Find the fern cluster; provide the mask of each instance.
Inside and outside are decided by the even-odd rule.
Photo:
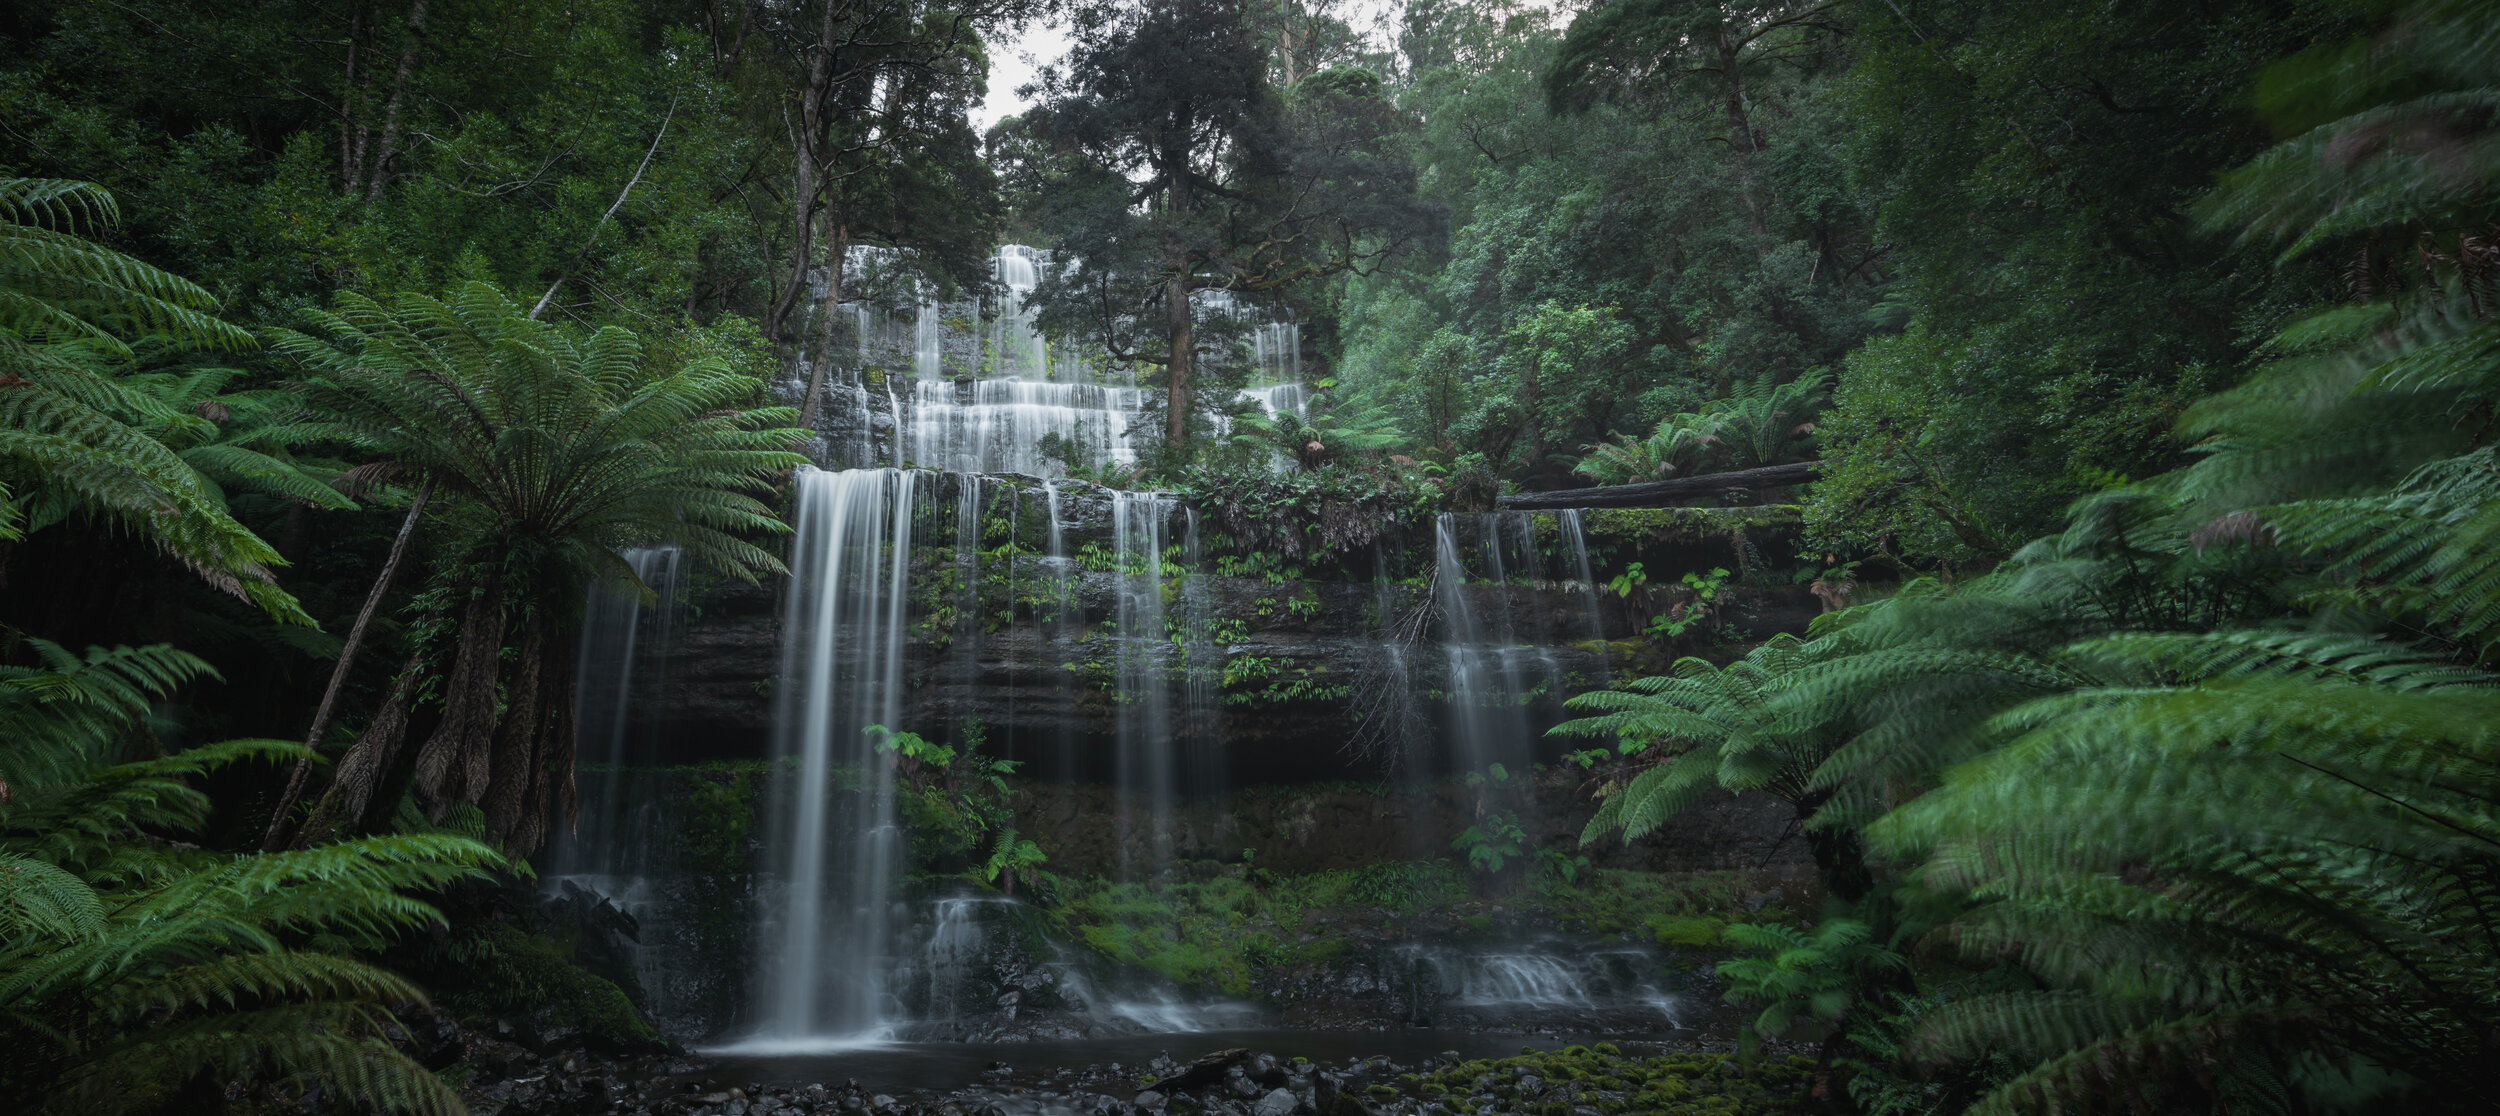
[[[176,684],[209,672],[204,662],[166,648],[92,650],[82,657],[33,641],[41,667],[0,667],[0,721],[11,729],[0,755],[0,1038],[0,1090],[30,1110],[87,1113],[158,1109],[237,1080],[323,1090],[369,1109],[452,1114],[463,1110],[450,1088],[390,1045],[394,1005],[423,1005],[424,994],[395,975],[344,954],[405,930],[440,924],[436,911],[410,895],[478,875],[504,862],[476,841],[441,835],[374,837],[281,853],[233,856],[167,840],[204,823],[210,804],[195,784],[213,769],[244,761],[293,757],[300,747],[272,741],[233,741],[150,758],[139,729],[152,704]]]
[[[2326,310],[2282,331],[2247,384],[2194,407],[2180,427],[2200,455],[2189,467],[2080,501],[2062,533],[2032,543],[1993,573],[1952,586],[1917,581],[1888,599],[1822,617],[1809,639],[1774,641],[1726,668],[1687,659],[1675,675],[1573,700],[1588,716],[1557,731],[1615,734],[1635,758],[1588,832],[1638,834],[1713,789],[1766,789],[1796,803],[1807,831],[1861,836],[1878,863],[1907,866],[1886,916],[1902,946],[1991,974],[1896,1001],[1916,1009],[1868,1028],[1858,1050],[1889,1056],[1877,1075],[1943,1067],[1983,1077],[1979,1089],[1870,1089],[1868,1095],[1930,1097],[1953,1111],[2470,1109],[2494,1095],[2493,1036],[2500,1035],[2500,498],[2494,415],[2500,413],[2500,334],[2476,238],[2419,233],[2490,218],[2493,90],[2500,89],[2500,18],[2486,4],[2415,4],[2380,40],[2312,52],[2276,73],[2266,97],[2325,118],[2226,184],[2208,215],[2297,252],[2398,231],[2420,243],[2422,271],[2396,299]]]
[[[93,184],[49,179],[0,178],[0,538],[16,538],[77,513],[94,516],[147,538],[217,588],[253,602],[275,618],[308,626],[314,622],[275,581],[280,554],[227,512],[224,488],[245,485],[341,507],[346,501],[294,462],[283,443],[289,427],[257,398],[225,400],[214,395],[232,373],[136,374],[143,360],[184,353],[230,353],[254,347],[250,335],[216,317],[214,298],[195,284],[97,244],[81,234],[116,220],[113,196]],[[254,413],[241,429],[223,423],[238,405]]]
[[[1810,453],[1813,442],[1811,415],[1825,403],[1832,382],[1826,370],[1814,369],[1785,384],[1767,377],[1738,383],[1728,396],[1705,403],[1698,411],[1669,415],[1645,439],[1621,434],[1616,441],[1585,446],[1589,454],[1574,470],[1602,483],[1647,481],[1721,468],[1746,468],[1802,459]]]

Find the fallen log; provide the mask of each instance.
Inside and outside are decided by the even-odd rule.
[[[1503,509],[1533,510],[1670,506],[1677,501],[1709,496],[1731,490],[1749,490],[1802,484],[1817,478],[1821,461],[1785,464],[1653,481],[1554,491],[1515,494],[1498,498],[1497,505]]]

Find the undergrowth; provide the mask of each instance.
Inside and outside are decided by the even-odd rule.
[[[1383,862],[1292,877],[1236,867],[1202,878],[1182,878],[1183,872],[1148,881],[1114,881],[1096,877],[1053,877],[1051,884],[1056,901],[1049,914],[1060,932],[1116,962],[1148,968],[1183,984],[1238,996],[1250,995],[1261,971],[1332,962],[1350,949],[1346,923],[1374,922],[1399,936],[1436,922],[1456,934],[1492,933],[1531,922],[1559,922],[1587,932],[1690,948],[1715,947],[1729,924],[1787,915],[1781,910],[1745,911],[1745,873],[1729,871],[1670,876],[1622,870],[1534,873],[1522,892],[1488,900],[1476,894],[1463,867],[1448,859]]]

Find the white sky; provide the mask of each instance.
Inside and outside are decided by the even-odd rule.
[[[1021,34],[1005,42],[989,43],[990,72],[984,101],[971,115],[976,133],[984,134],[1001,119],[1022,112],[1031,103],[1015,94],[1015,89],[1037,80],[1041,68],[1058,61],[1068,50],[1070,39],[1065,24],[1033,24]]]

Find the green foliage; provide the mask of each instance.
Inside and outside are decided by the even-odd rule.
[[[1604,483],[1656,480],[1676,475],[1755,467],[1805,459],[1812,453],[1812,414],[1821,406],[1831,384],[1827,371],[1817,368],[1784,385],[1764,379],[1740,385],[1733,395],[1704,404],[1699,411],[1678,413],[1661,420],[1649,439],[1621,436],[1617,442],[1583,447],[1591,452],[1574,470]]]
[[[1454,463],[1473,454],[1502,479],[1536,487],[1569,487],[1574,466],[1606,475],[1613,449],[1642,441],[1667,417],[1753,386],[1788,384],[1835,362],[1868,328],[1862,316],[1891,275],[1868,228],[1875,195],[1849,180],[1842,143],[1856,129],[1837,87],[1847,6],[1789,5],[1737,17],[1706,5],[1674,5],[1690,24],[1625,15],[1657,4],[1595,4],[1563,32],[1556,14],[1522,5],[1439,3],[1413,14],[1399,46],[1410,74],[1403,102],[1423,117],[1415,148],[1426,193],[1452,210],[1448,255],[1350,281],[1337,309],[1347,341],[1338,376],[1345,389],[1391,410],[1420,446],[1411,454]],[[1671,430],[1657,453],[1615,468],[1616,475],[1648,474],[1693,447]],[[1740,63],[1698,59],[1722,33]],[[1549,81],[1587,93],[1549,101]]]
[[[1834,1028],[1845,1023],[1854,1006],[1858,989],[1868,982],[1870,971],[1901,968],[1904,959],[1871,940],[1874,932],[1867,924],[1844,917],[1831,917],[1806,932],[1777,925],[1739,924],[1726,927],[1723,940],[1741,954],[1718,963],[1716,972],[1728,982],[1727,1002],[1762,1008],[1743,1035],[1749,1051],[1759,1039],[1783,1038],[1808,1022]]]
[[[2026,545],[1995,573],[1951,587],[1915,582],[1888,600],[1828,615],[1794,656],[1731,695],[1703,668],[1596,701],[1615,730],[1694,740],[1693,754],[1729,754],[1813,736],[1828,745],[1795,764],[1810,833],[1858,828],[1883,858],[1918,866],[1892,905],[1868,908],[1991,974],[1916,1001],[1905,1018],[1870,1023],[1860,1048],[1957,1075],[1981,1112],[2052,1110],[2162,1098],[2172,1106],[2456,1107],[2486,1072],[2479,1040],[2500,1020],[2492,895],[2500,678],[2489,671],[2500,589],[2489,545],[2500,480],[2481,417],[2500,396],[2477,260],[2427,254],[2428,280],[2394,302],[2326,310],[2281,330],[2254,379],[2191,408],[2181,430],[2203,440],[2195,464],[2076,501],[2061,532]],[[2426,82],[2487,81],[2452,46],[2417,47],[2414,31],[2488,43],[2489,12],[2433,3],[2370,46],[2315,51],[2284,72],[2310,81],[2311,129],[2231,180],[2210,213],[2248,222],[2251,237],[2367,242],[2454,218],[2451,186],[2389,187],[2404,158],[2361,144],[2348,165],[2315,154],[2435,111],[2379,66],[2413,67]],[[1686,799],[1701,773],[1658,776],[1609,821],[1636,825]],[[1790,983],[1795,1004],[1878,982],[1825,979],[1804,951],[1794,974],[1758,972]],[[1830,944],[1797,939],[1783,949],[1849,948],[1868,940],[1858,926]],[[1878,1074],[1873,1096],[1916,1098],[1897,1078]]]
[[[0,676],[0,713],[13,728],[0,808],[0,1032],[13,1053],[0,1070],[0,1085],[30,1111],[140,1112],[174,1104],[196,1078],[310,1085],[368,1107],[395,1112],[457,1113],[462,1107],[446,1085],[390,1045],[391,1005],[424,1004],[423,992],[391,973],[343,955],[443,921],[433,908],[409,896],[505,866],[491,850],[470,839],[445,835],[373,837],[283,853],[227,855],[160,837],[196,830],[208,819],[210,803],[195,783],[212,772],[248,760],[291,759],[302,749],[271,741],[232,741],[149,758],[139,729],[151,703],[206,665],[166,648],[91,650],[83,659],[38,641],[45,668],[9,667]]]
[[[1346,403],[1336,393],[1323,393],[1311,398],[1302,415],[1288,410],[1272,416],[1253,409],[1230,418],[1233,444],[1274,453],[1302,468],[1314,468],[1331,461],[1374,461],[1407,444],[1407,437],[1390,414],[1381,409]]]
[[[646,360],[640,339],[620,326],[585,332],[536,320],[490,285],[472,281],[441,299],[411,294],[386,302],[350,293],[340,296],[335,312],[307,312],[319,336],[273,329],[273,347],[307,370],[310,400],[332,434],[366,452],[359,479],[419,478],[440,497],[429,509],[445,552],[436,567],[432,612],[459,617],[451,662],[443,670],[443,726],[418,750],[417,785],[431,805],[468,801],[485,807],[490,836],[518,854],[536,849],[547,834],[549,814],[571,811],[570,652],[581,584],[595,579],[634,593],[646,592],[619,552],[634,546],[673,545],[713,571],[750,581],[784,567],[749,538],[789,531],[763,498],[779,472],[803,463],[788,408],[752,406],[763,382],[712,353],[672,362]],[[508,680],[501,669],[507,623],[521,644]]]
[[[1673,603],[1668,613],[1655,616],[1644,632],[1655,639],[1674,639],[1711,618],[1730,574],[1725,568],[1715,568],[1705,574],[1697,571],[1687,571],[1679,579],[1680,585],[1691,594],[1692,600]]]
[[[634,333],[614,326],[585,334],[529,318],[518,305],[485,283],[455,287],[444,299],[405,294],[387,303],[348,293],[334,311],[307,314],[319,336],[273,330],[273,346],[312,375],[312,402],[337,433],[373,457],[372,471],[404,471],[427,477],[458,498],[445,514],[465,548],[494,554],[547,552],[563,576],[633,581],[613,551],[635,545],[674,545],[719,572],[746,580],[783,570],[779,561],[741,536],[789,530],[758,496],[766,479],[802,463],[786,407],[750,407],[764,385],[726,360],[706,355],[671,366],[649,360]]]
[[[1628,774],[1601,789],[1602,803],[1583,833],[1584,842],[1619,828],[1629,840],[1644,835],[1714,790],[1767,789],[1809,813],[1818,770],[1838,743],[1829,729],[1780,717],[1770,705],[1785,676],[1835,652],[1835,644],[1779,635],[1725,667],[1692,656],[1677,661],[1674,674],[1636,679],[1623,690],[1602,690],[1576,696],[1566,703],[1576,711],[1600,711],[1556,725],[1554,734],[1616,737],[1622,755],[1638,758]]]
[[[293,495],[318,496],[338,507],[346,501],[286,461],[256,450],[253,439],[223,433],[205,394],[188,399],[175,374],[133,375],[143,360],[192,352],[235,352],[255,347],[248,333],[215,317],[215,298],[195,284],[88,240],[82,233],[119,220],[113,195],[89,182],[0,177],[0,377],[9,390],[0,393],[0,539],[17,539],[76,513],[90,514],[143,536],[223,591],[248,600],[276,619],[311,626],[312,620],[276,582],[277,551],[230,515],[215,479],[263,481]],[[191,373],[194,385],[215,376],[219,373]]]
[[[906,784],[899,794],[916,868],[924,872],[960,872],[981,884],[1001,883],[1012,892],[1012,873],[1032,882],[1046,858],[1035,843],[1016,837],[1007,780],[1022,764],[982,754],[986,731],[976,719],[965,726],[961,747],[872,724],[863,731],[875,739],[879,753],[889,756]]]
[[[1506,865],[1523,857],[1527,852],[1527,835],[1514,814],[1503,812],[1483,817],[1454,836],[1451,843],[1453,848],[1465,853],[1471,866],[1481,873],[1494,874],[1501,872]]]
[[[1241,460],[1192,466],[1178,474],[1173,487],[1186,503],[1204,512],[1237,549],[1289,565],[1310,563],[1365,547],[1377,540],[1422,528],[1441,510],[1444,488],[1422,471],[1388,466],[1367,466],[1349,462],[1328,462],[1286,473],[1276,472],[1263,460]]]
[[[1816,423],[1826,467],[1805,513],[1815,547],[1836,553],[1884,555],[1915,567],[1981,568],[2055,525],[2064,506],[2112,475],[2150,476],[2180,461],[2169,431],[2185,405],[2218,386],[2272,324],[2314,298],[2319,272],[2254,268],[2199,230],[2185,212],[2223,170],[2259,152],[2265,136],[2246,126],[2249,81],[2285,53],[2346,33],[2358,6],[2322,5],[2292,9],[2255,0],[2198,4],[2189,15],[2157,5],[2120,9],[2074,0],[2012,5],[1955,0],[1918,6],[1854,5],[1850,68],[1839,89],[1853,126],[1845,143],[1850,182],[1881,201],[1872,231],[1892,280],[1872,310],[1887,331],[1839,362],[1834,404]]]
[[[1040,867],[1048,858],[1034,841],[1019,838],[1014,827],[1000,828],[995,836],[990,854],[977,874],[983,881],[997,881],[1011,895],[1016,880],[1023,878],[1029,885],[1038,878]]]

